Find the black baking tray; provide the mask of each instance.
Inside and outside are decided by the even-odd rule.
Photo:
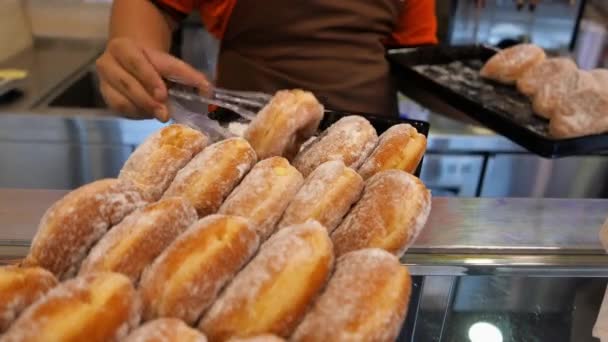
[[[392,126],[405,123],[412,125],[421,134],[428,137],[430,126],[428,122],[417,120],[398,118],[400,117],[387,117],[368,114],[357,112],[348,112],[329,110],[325,110],[324,117],[319,126],[319,132],[324,130],[343,117],[351,115],[359,115],[366,118],[376,130],[379,135]],[[231,122],[240,120],[240,116],[226,109],[219,108],[213,112],[209,113],[209,117],[219,122],[220,124],[225,125]],[[423,161],[422,159],[414,175],[419,177]]]
[[[479,75],[479,70],[488,59],[498,51],[484,45],[468,45],[466,46],[437,46],[389,51],[388,57],[400,91],[427,106],[432,107],[439,103],[446,104],[510,139],[530,151],[544,157],[552,158],[588,154],[598,154],[608,152],[608,134],[603,134],[565,139],[556,139],[551,137],[548,130],[548,120],[539,117],[534,114],[530,100],[518,92],[515,87],[501,84],[482,79]]]

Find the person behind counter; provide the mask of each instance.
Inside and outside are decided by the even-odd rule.
[[[390,79],[388,63],[385,58],[386,46],[426,45],[436,43],[435,0],[299,0],[286,2],[281,0],[226,0],[206,1],[184,0],[114,0],[110,26],[110,39],[105,51],[97,61],[101,92],[108,105],[130,117],[137,118],[155,117],[165,122],[170,118],[165,103],[167,92],[162,76],[179,77],[194,85],[206,87],[211,83],[205,76],[182,61],[168,54],[172,30],[176,28],[178,21],[191,11],[199,10],[206,29],[221,41],[215,85],[229,89],[260,91],[271,93],[283,88],[303,88],[314,92],[327,108],[385,115],[397,115],[396,91]]]

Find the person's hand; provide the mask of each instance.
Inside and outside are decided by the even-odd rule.
[[[96,61],[96,66],[100,79],[100,89],[104,99],[109,107],[133,118],[145,118],[154,117],[163,122],[169,121],[169,113],[166,105],[167,89],[161,77],[176,77],[190,84],[203,88],[209,87],[209,82],[205,76],[184,62],[166,53],[152,49],[140,47],[132,40],[128,38],[116,38],[109,41],[105,51]]]

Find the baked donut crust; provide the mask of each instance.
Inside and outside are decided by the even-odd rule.
[[[21,268],[16,266],[2,266],[0,269],[0,334],[7,330],[10,325],[21,313],[27,307],[39,299],[48,291],[58,284],[57,280],[52,273],[39,267],[25,267]]]
[[[517,80],[516,84],[518,91],[527,96],[534,96],[544,85],[554,81],[555,77],[564,72],[573,71],[577,70],[577,66],[575,62],[568,58],[563,57],[561,58],[549,58],[529,69]]]
[[[65,281],[52,289],[38,301],[31,306],[21,315],[1,338],[2,342],[55,341],[117,341],[126,336],[130,330],[139,323],[141,304],[133,286],[127,277],[117,273],[103,272],[78,277]]]
[[[208,144],[208,138],[201,132],[180,124],[172,124],[161,129],[149,136],[130,156],[120,172],[119,178],[131,182],[139,189],[146,200],[155,201],[159,199],[167,188],[179,170],[183,167]]]
[[[300,145],[315,133],[324,114],[324,108],[317,100],[312,93],[298,89],[291,90],[281,90],[276,93],[271,100],[256,116],[251,122],[245,132],[244,136],[251,144],[260,159],[264,159],[275,156],[283,156],[291,159],[298,152]]]
[[[177,197],[169,197],[148,205],[134,212],[113,228],[95,245],[83,262],[80,271],[80,275],[94,272],[109,271],[121,273],[129,277],[132,282],[136,283],[139,279],[141,273],[176,237],[197,220],[197,212],[187,200]]]
[[[338,258],[335,271],[330,279],[324,292],[319,297],[312,308],[298,327],[290,340],[295,342],[312,341],[367,341],[390,342],[395,341],[406,316],[411,292],[411,278],[406,267],[401,265],[396,257],[380,249],[364,249],[348,253]]]
[[[525,72],[545,60],[546,56],[543,49],[533,44],[519,44],[502,50],[490,58],[485,64],[480,71],[480,75],[485,78],[491,79],[504,84],[514,84],[519,78],[523,76]]]
[[[199,331],[190,327],[180,320],[175,318],[161,318],[146,323],[131,332],[122,342],[207,342],[206,337]]]
[[[371,154],[359,169],[359,173],[365,180],[379,172],[384,170],[395,169],[405,171],[409,173],[414,173],[426,150],[427,138],[422,134],[418,133],[414,127],[408,124],[399,124],[391,127],[380,136],[377,145]]]
[[[325,162],[332,160],[341,160],[347,166],[357,170],[369,155],[377,143],[378,138],[377,133],[373,126],[364,117],[352,115],[344,117],[337,121],[326,130],[316,139],[312,142],[306,145],[295,157],[293,164],[306,178],[312,171]]]
[[[104,235],[109,228],[118,223],[126,216],[139,207],[145,205],[138,190],[130,183],[116,179],[104,179],[83,186],[69,193],[48,209],[42,218],[36,234],[33,239],[29,253],[23,262],[23,266],[40,266],[50,271],[61,280],[68,278],[76,274],[89,249]]]
[[[257,163],[221,206],[219,214],[243,216],[251,221],[262,241],[266,240],[273,232],[281,216],[289,203],[301,186],[304,180],[300,172],[290,165],[286,158],[279,157],[272,157]]]
[[[231,138],[216,143],[209,146],[191,160],[177,175],[165,193],[162,197],[182,196],[192,203],[200,217],[216,213],[223,201],[250,169],[256,161],[256,154],[247,141],[242,138]]]
[[[423,183],[415,176],[400,170],[389,170],[378,173],[366,182],[362,197],[332,235],[336,255],[339,256],[351,251],[366,248],[380,248],[400,257],[413,242],[426,223],[431,207],[431,197],[430,193]]]
[[[561,106],[556,108],[549,124],[549,131],[553,137],[562,139],[603,133],[608,132],[608,91],[603,91],[596,89],[587,88],[575,92],[566,96],[561,102]]]
[[[558,74],[553,78],[551,83],[546,83],[535,95],[532,102],[534,112],[539,116],[549,119],[551,119],[556,111],[570,104],[564,100],[573,93],[587,89],[593,89],[598,86],[597,82],[590,72],[579,70],[568,70]]]
[[[144,273],[140,285],[140,290],[144,305],[144,321],[160,317],[172,317],[179,318],[191,325],[196,323],[202,314],[214,301],[222,288],[254,254],[258,247],[259,239],[251,223],[242,217],[220,215],[212,215],[201,219],[175,240],[154,262]]]
[[[364,182],[359,174],[350,168],[346,167],[342,161],[334,160],[322,164],[307,177],[304,184],[289,204],[278,227],[282,228],[297,224],[304,223],[309,220],[316,220],[324,226],[331,232],[335,229],[351,207],[360,197]]]
[[[285,340],[275,335],[273,335],[265,334],[247,338],[233,338],[227,341],[230,342],[285,342]]]
[[[332,246],[325,227],[314,221],[280,230],[263,244],[259,252],[245,268],[230,283],[200,322],[199,327],[211,341],[224,341],[234,337],[251,337],[268,333],[283,337],[288,337],[304,314],[312,301],[325,284],[333,265]]]

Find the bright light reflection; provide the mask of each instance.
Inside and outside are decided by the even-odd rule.
[[[473,324],[470,328],[468,332],[468,336],[471,342],[502,342],[503,338],[502,334],[498,328],[494,325],[487,322],[478,322]]]

